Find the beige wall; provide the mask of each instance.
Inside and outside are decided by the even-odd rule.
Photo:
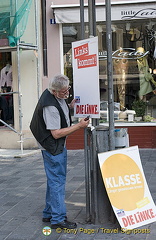
[[[17,51],[13,51],[12,54],[13,90],[21,93],[21,109],[23,117],[22,118],[22,126],[23,138],[27,138],[29,140],[24,140],[24,144],[25,148],[29,148],[36,147],[36,142],[32,136],[29,127],[33,112],[35,108],[38,98],[37,75],[39,76],[39,85],[42,86],[42,67],[41,62],[42,56],[42,52],[39,48],[37,55],[35,50],[20,50],[20,60],[19,62],[20,70],[18,74],[18,64]],[[20,135],[14,132],[8,128],[0,129],[0,148],[20,148]],[[24,34],[20,40],[32,45],[36,44],[35,29],[35,12],[33,4],[30,12],[27,27]],[[14,125],[14,129],[18,132],[20,132],[19,117],[19,101],[18,94],[14,94]],[[37,22],[40,33],[40,5],[38,0],[38,18]],[[41,46],[40,37],[39,40],[39,46]],[[20,90],[18,87],[18,82],[20,83]],[[42,90],[40,87],[40,93]],[[38,74],[36,73],[39,69]],[[38,65],[40,66],[38,69]],[[19,82],[18,78],[20,79]]]
[[[48,71],[48,75],[47,77],[43,77],[43,84],[42,86],[43,90],[48,87],[49,79],[53,77],[55,75],[59,73],[61,73],[61,64],[60,60],[61,56],[60,47],[60,40],[61,38],[59,30],[59,25],[57,24],[50,24],[50,20],[52,17],[51,0],[47,0],[46,7],[47,14],[46,16],[47,34],[47,53]]]

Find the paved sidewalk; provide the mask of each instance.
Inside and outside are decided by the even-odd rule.
[[[39,153],[40,151],[40,149],[32,150],[23,150],[23,151],[20,149],[0,149],[0,158],[9,158],[16,157],[14,158],[18,157],[16,158],[24,157],[32,155],[36,153]]]
[[[84,157],[84,150],[68,150],[68,169],[66,191],[67,214],[69,219],[78,222],[78,229],[68,231],[62,230],[62,233],[58,233],[53,229],[51,235],[45,237],[42,232],[43,227],[51,225],[49,224],[42,223],[42,211],[44,207],[44,203],[46,184],[46,179],[42,160],[41,153],[37,151],[27,155],[15,157],[17,154],[11,154],[11,151],[7,150],[8,157],[6,157],[0,153],[0,232],[0,240],[42,240],[46,239],[53,240],[66,240],[70,239],[85,240],[100,240],[104,239],[115,240],[132,240],[136,239],[145,240],[156,240],[156,223],[144,226],[138,229],[146,229],[151,232],[147,234],[138,233],[136,234],[123,233],[119,231],[119,226],[110,222],[104,225],[96,225],[85,223],[86,216],[85,201],[85,180]],[[156,150],[145,149],[141,149],[140,152],[142,163],[147,181],[154,201],[156,202]],[[104,233],[101,228],[103,228],[114,231],[114,233]]]

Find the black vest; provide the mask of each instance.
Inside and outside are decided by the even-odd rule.
[[[42,94],[39,100],[35,110],[30,124],[30,128],[33,134],[36,139],[41,145],[44,148],[53,155],[56,155],[62,153],[64,146],[66,137],[63,137],[58,139],[54,139],[51,133],[51,131],[46,129],[46,126],[43,117],[43,108],[47,106],[54,106],[58,109],[60,116],[60,121],[61,128],[66,128],[67,126],[67,124],[64,113],[60,105],[54,95],[53,95],[46,89]],[[70,114],[69,116],[70,120],[71,120]]]

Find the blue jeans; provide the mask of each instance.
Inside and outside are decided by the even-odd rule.
[[[44,218],[48,218],[52,217],[51,222],[52,224],[56,224],[64,220],[66,215],[65,196],[65,185],[66,179],[67,159],[67,151],[65,147],[64,150],[61,154],[54,156],[45,150],[42,150],[42,155],[43,157],[45,170],[47,178],[47,182],[46,201],[46,205],[44,210],[43,211],[43,216]]]

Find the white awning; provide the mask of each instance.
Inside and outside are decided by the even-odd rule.
[[[111,8],[112,12],[112,21],[119,20],[123,20],[144,19],[149,19],[156,18],[156,1],[151,1],[147,3],[148,2],[143,0],[136,3],[136,1],[133,1],[126,3],[121,2],[117,4],[117,3],[112,4]],[[51,5],[55,19],[56,23],[79,23],[80,21],[80,6],[75,4],[71,5]],[[105,11],[105,5],[103,4],[96,4],[96,20],[97,22],[104,21],[106,20]],[[85,4],[84,9],[84,21],[88,23],[88,8]]]

